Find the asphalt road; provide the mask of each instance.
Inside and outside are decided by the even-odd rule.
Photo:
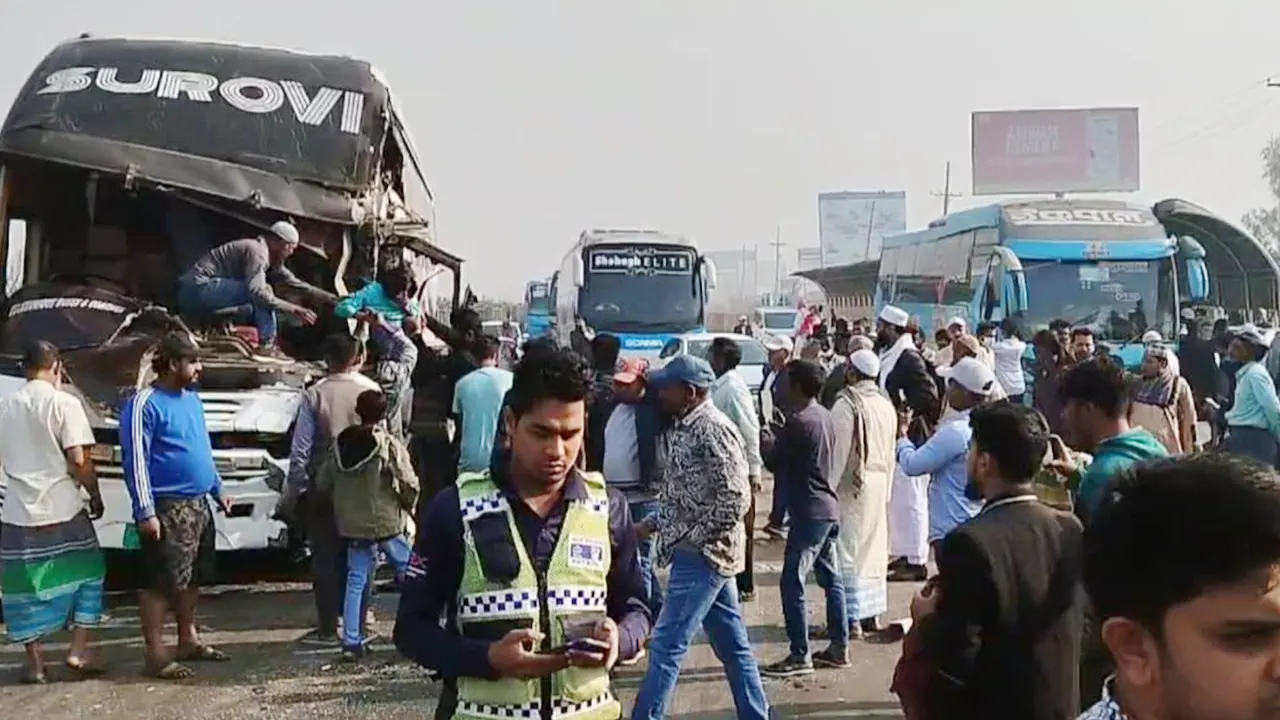
[[[310,629],[314,615],[308,585],[294,582],[257,582],[213,588],[200,609],[206,640],[234,655],[230,664],[199,666],[198,678],[180,683],[163,683],[141,677],[141,645],[135,605],[124,595],[113,598],[112,618],[97,637],[110,672],[102,679],[82,682],[56,680],[41,688],[17,685],[22,658],[21,646],[0,645],[0,705],[4,716],[53,720],[90,717],[94,720],[292,718],[337,718],[391,720],[431,717],[439,689],[422,671],[401,660],[388,643],[375,644],[375,654],[359,666],[340,663],[336,651],[303,646],[296,641]],[[802,680],[764,681],[777,718],[902,718],[896,700],[888,691],[890,676],[901,646],[856,642],[853,648],[853,667],[846,670],[825,670]],[[687,659],[669,716],[674,720],[713,720],[734,718],[728,684],[704,636],[699,638]],[[782,545],[762,543],[756,553],[758,599],[743,606],[758,661],[771,662],[787,654],[777,584]],[[643,660],[637,667],[619,670],[616,685],[628,709],[645,668]],[[398,596],[386,592],[376,597],[377,629],[389,637]],[[903,617],[915,584],[895,584],[890,587],[892,617]],[[810,584],[810,617],[817,624],[821,611],[821,592]],[[249,568],[230,568],[232,575],[256,574]]]

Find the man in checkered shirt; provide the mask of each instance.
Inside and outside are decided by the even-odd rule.
[[[767,720],[769,707],[741,613],[735,576],[745,568],[745,516],[750,506],[751,490],[743,438],[734,424],[710,401],[709,390],[716,377],[708,362],[690,355],[679,355],[648,377],[648,386],[657,392],[663,408],[677,419],[660,440],[659,511],[637,524],[643,537],[655,536],[656,564],[672,566],[666,594],[649,648],[649,669],[638,693],[633,720],[663,719],[691,640],[699,628],[706,631],[725,669],[739,719]]]
[[[1234,455],[1188,455],[1140,466],[1115,480],[1100,496],[1084,534],[1084,583],[1101,625],[1101,637],[1115,664],[1115,675],[1107,680],[1101,700],[1082,715],[1079,720],[1259,720],[1280,718],[1280,530],[1280,479],[1275,471]]]

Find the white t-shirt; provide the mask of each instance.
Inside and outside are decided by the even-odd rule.
[[[61,523],[74,518],[84,507],[79,487],[69,474],[65,450],[74,447],[92,446],[95,441],[91,426],[80,401],[43,380],[32,380],[0,402],[0,469],[6,489],[4,506],[0,513],[0,521],[12,525],[32,527]]]
[[[1022,364],[1022,359],[1027,346],[1021,339],[1011,337],[1003,339],[995,343],[992,349],[994,356],[994,373],[999,384],[1007,395],[1019,395],[1026,391],[1025,377]]]
[[[639,459],[639,445],[636,431],[635,412],[634,407],[626,403],[618,403],[611,413],[604,429],[604,450],[602,470],[607,482],[624,486],[635,485],[641,481],[641,471]]]

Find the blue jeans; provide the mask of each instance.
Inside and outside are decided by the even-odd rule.
[[[699,627],[705,631],[716,655],[723,663],[734,700],[737,718],[748,720],[767,720],[770,713],[757,662],[753,655],[744,621],[740,613],[734,578],[720,575],[698,551],[680,548],[675,550],[666,598],[649,643],[649,667],[639,689],[631,720],[657,720],[666,716],[667,706],[678,679],[681,664]]]
[[[844,587],[836,553],[839,531],[838,523],[831,521],[813,521],[795,518],[786,540],[784,560],[779,582],[784,619],[792,657],[809,658],[809,647],[804,594],[806,575],[813,569],[818,584],[825,593],[827,625],[831,644],[836,647],[846,647],[849,641],[849,631]]]
[[[347,566],[348,570],[343,610],[342,645],[349,648],[361,646],[365,640],[361,631],[363,620],[363,599],[366,586],[373,581],[377,551],[380,547],[394,568],[398,579],[402,577],[408,565],[411,547],[405,536],[399,535],[382,541],[362,540],[347,540]]]
[[[273,308],[253,303],[247,283],[240,280],[221,278],[214,278],[198,283],[181,283],[178,294],[179,306],[184,312],[207,315],[229,307],[253,304],[252,321],[258,333],[260,344],[265,345],[273,344],[277,333],[277,315]]]
[[[660,613],[663,600],[663,592],[661,586],[656,577],[653,565],[653,547],[652,540],[647,539],[639,541],[637,548],[638,557],[642,575],[645,593],[652,616],[656,618]],[[630,512],[633,523],[637,523],[652,515],[656,515],[658,511],[658,501],[654,499],[634,501],[629,503]]]

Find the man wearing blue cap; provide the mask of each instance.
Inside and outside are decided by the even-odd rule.
[[[636,720],[662,719],[679,676],[681,664],[697,631],[703,628],[724,665],[739,719],[766,720],[769,716],[768,703],[740,610],[735,577],[744,569],[745,541],[744,517],[750,505],[751,494],[744,441],[734,424],[709,401],[709,389],[716,377],[706,360],[683,354],[649,375],[648,386],[657,393],[663,409],[675,419],[660,441],[662,476],[659,483],[659,511],[636,526],[641,538],[654,537],[657,564],[672,566],[665,599],[649,645],[649,669],[639,689],[632,717]]]

